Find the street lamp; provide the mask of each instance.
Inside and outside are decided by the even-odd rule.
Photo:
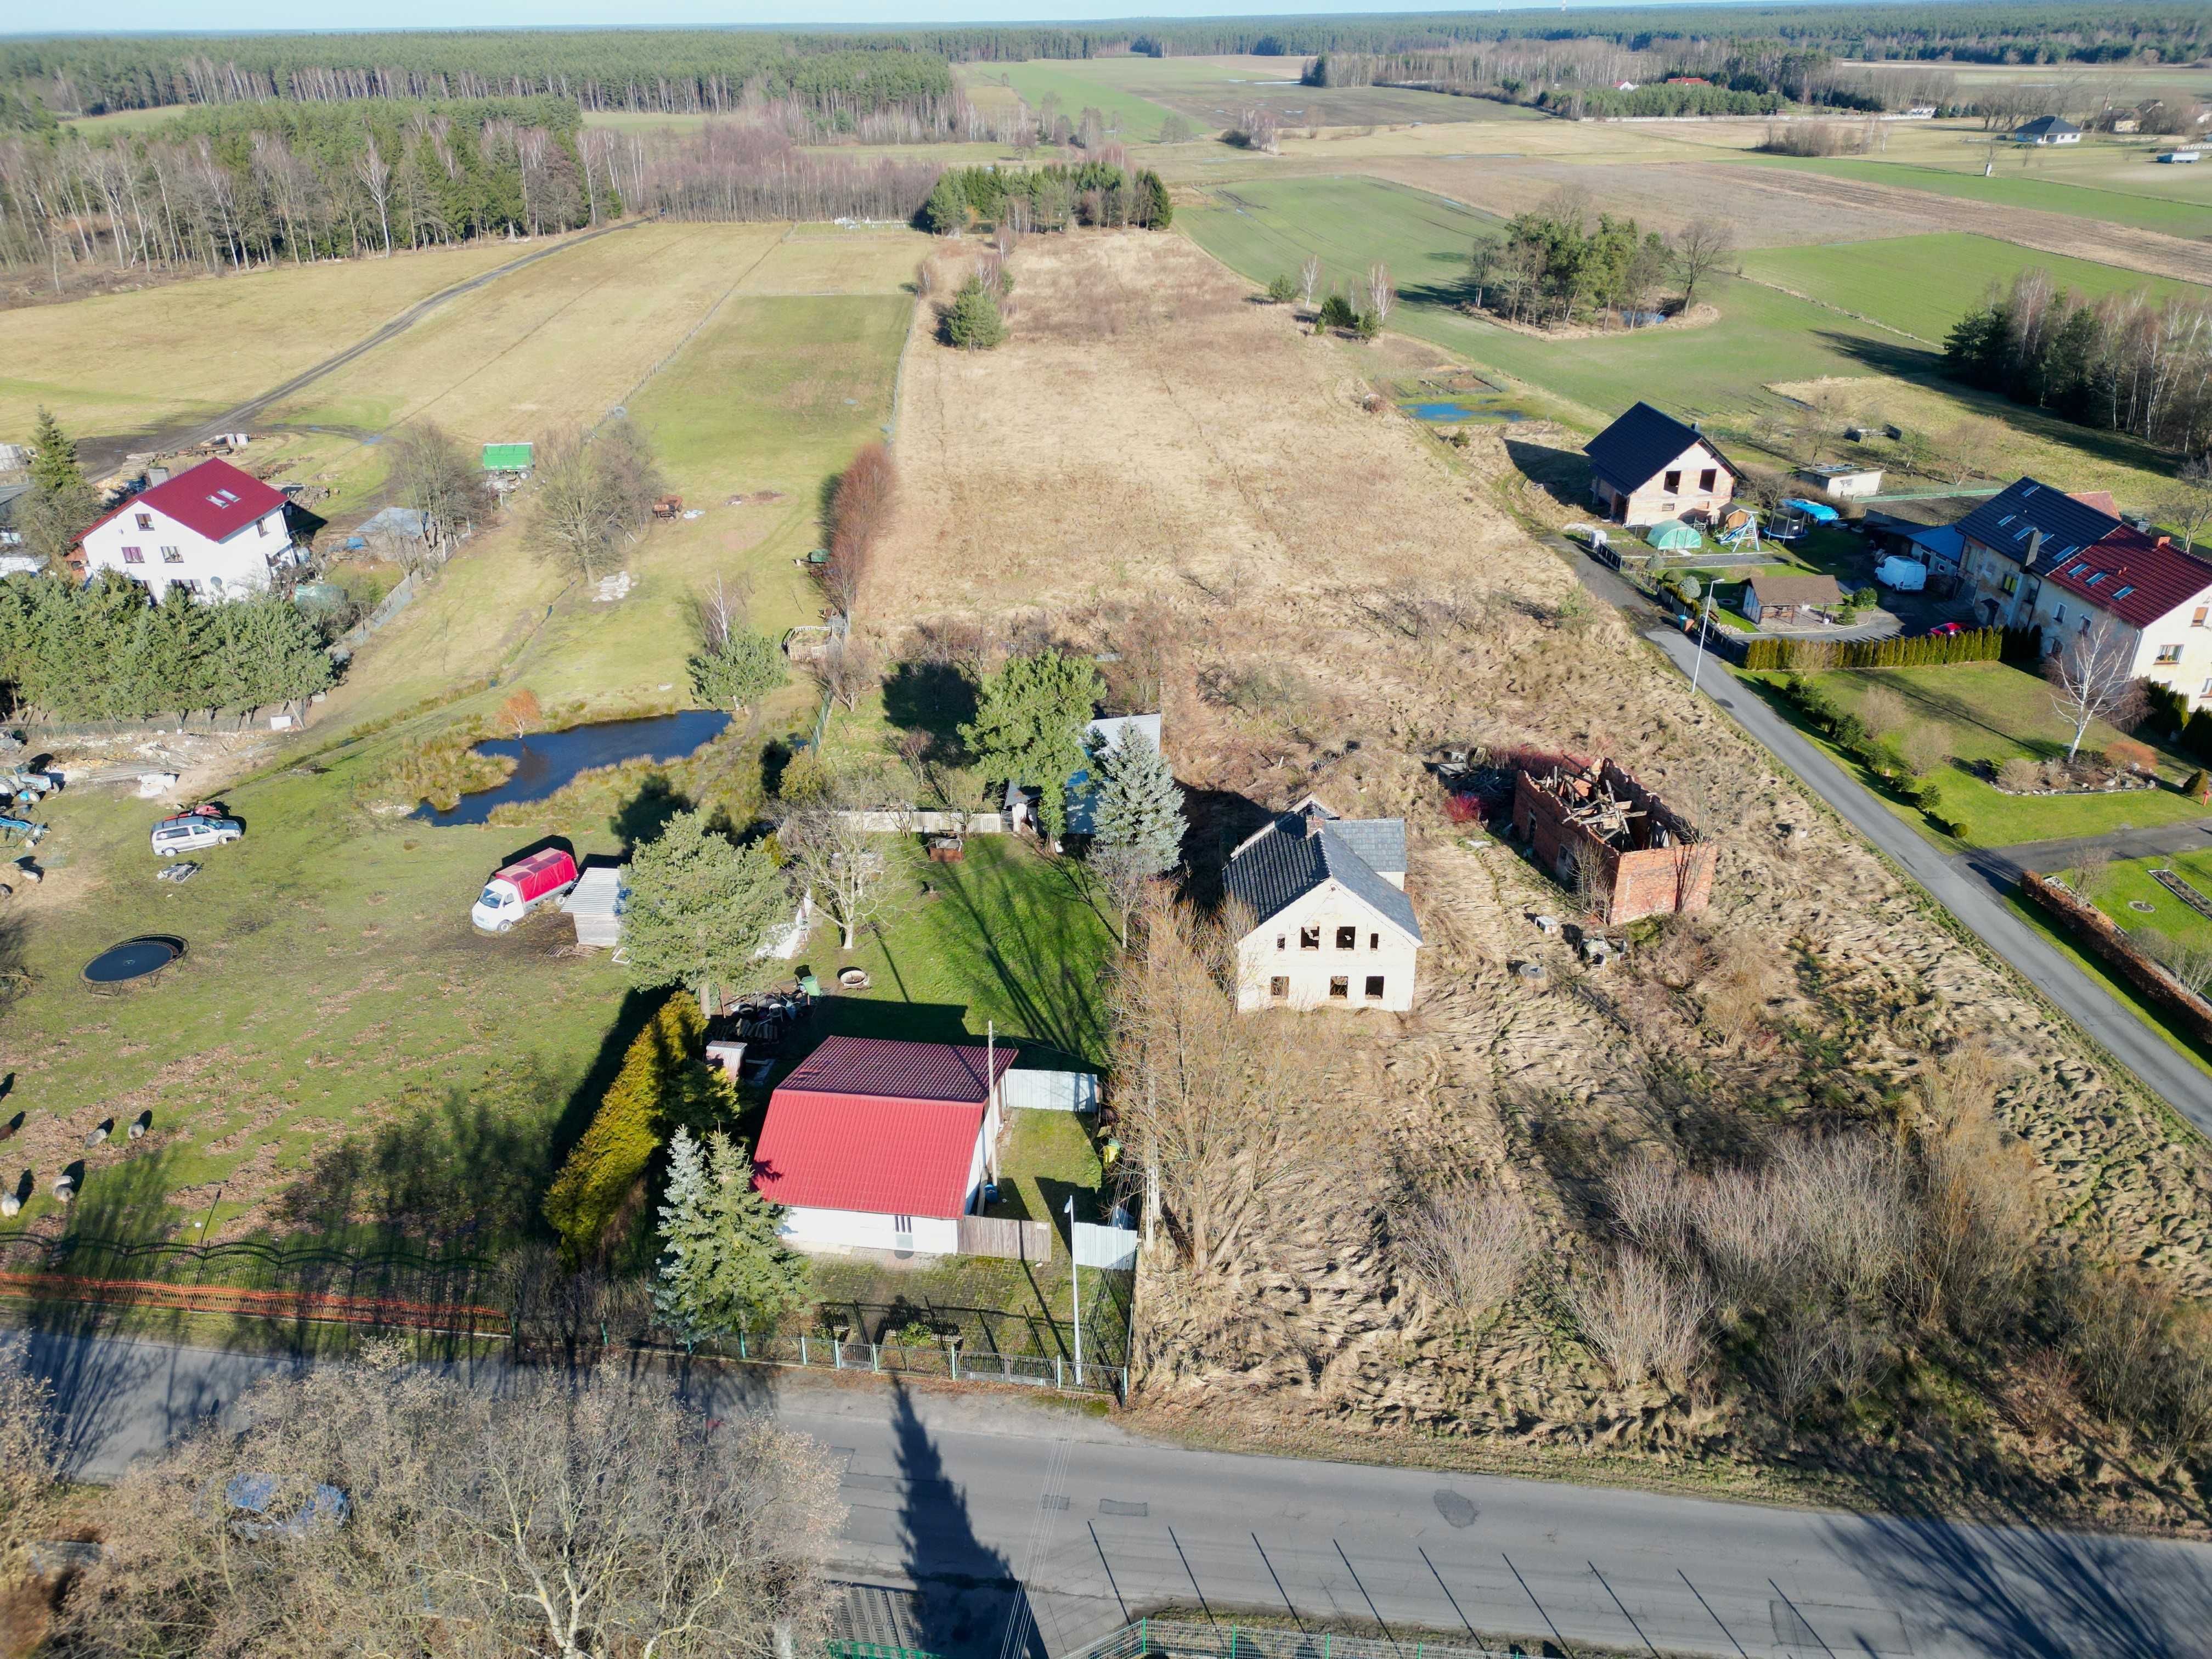
[[[1697,653],[1694,659],[1692,688],[1694,694],[1698,689],[1706,635],[1710,624],[1710,615],[1712,601],[1712,585],[1709,580],[1705,586],[1703,607],[1700,615],[1697,641]]]

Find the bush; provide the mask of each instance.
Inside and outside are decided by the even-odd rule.
[[[2143,773],[2155,772],[2157,757],[2149,745],[2130,738],[2117,738],[2106,745],[2104,752],[2106,758],[2113,766]]]
[[[2201,768],[2191,772],[2183,786],[2183,793],[2190,799],[2201,803],[2212,799],[2212,780],[2204,769]]]
[[[1320,328],[1349,330],[1358,327],[1358,317],[1352,305],[1341,294],[1328,295],[1321,307],[1317,320]]]
[[[995,296],[979,275],[970,275],[944,315],[943,331],[946,343],[960,349],[973,350],[994,349],[1006,339],[1006,331]]]
[[[1295,279],[1287,274],[1279,274],[1269,283],[1267,292],[1269,301],[1278,305],[1290,303],[1296,296],[1298,289]]]
[[[2042,782],[2042,769],[2037,763],[2025,757],[2014,757],[2005,761],[1997,769],[1996,781],[1999,787],[2010,793],[2021,793],[2037,789]]]

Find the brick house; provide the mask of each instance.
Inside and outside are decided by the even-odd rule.
[[[1627,526],[1640,526],[1692,516],[1713,518],[1726,511],[1741,474],[1693,424],[1686,424],[1640,400],[1584,447],[1592,467],[1591,495],[1607,518]]]
[[[1524,767],[1516,775],[1513,829],[1529,845],[1536,862],[1579,896],[1586,896],[1594,912],[1606,926],[1617,926],[1653,915],[1701,913],[1710,904],[1717,853],[1697,829],[1608,758],[1598,763],[1568,755],[1540,774]]]
[[[1253,921],[1238,945],[1238,1007],[1246,1012],[1269,1006],[1372,1008],[1401,1012],[1411,1008],[1423,936],[1404,887],[1407,862],[1405,821],[1401,818],[1346,820],[1310,795],[1237,847],[1224,874],[1224,892]]]

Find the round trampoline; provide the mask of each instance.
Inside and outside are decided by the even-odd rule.
[[[82,969],[84,980],[95,985],[114,985],[152,975],[185,955],[185,945],[182,939],[168,936],[143,936],[117,944],[96,957]]]

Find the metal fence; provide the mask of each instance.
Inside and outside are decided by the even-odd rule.
[[[1137,1229],[1099,1225],[1078,1222],[1072,1228],[1072,1254],[1077,1266],[1103,1270],[1133,1271],[1136,1266],[1140,1234]]]
[[[1030,1070],[1018,1068],[1008,1070],[1002,1080],[1002,1097],[1009,1109],[1053,1110],[1085,1114],[1095,1112],[1099,1105],[1099,1079],[1094,1073],[1073,1071]]]
[[[1127,1380],[1126,1366],[1073,1361],[1061,1357],[968,1352],[959,1342],[927,1346],[840,1340],[824,1337],[741,1336],[715,1346],[712,1351],[745,1362],[805,1368],[862,1371],[887,1376],[938,1378],[954,1382],[992,1382],[1125,1397]]]
[[[1326,1632],[1310,1632],[1145,1619],[1123,1628],[1063,1659],[1139,1659],[1151,1655],[1192,1656],[1194,1659],[1509,1659],[1498,1650],[1460,1644],[1357,1637]]]

